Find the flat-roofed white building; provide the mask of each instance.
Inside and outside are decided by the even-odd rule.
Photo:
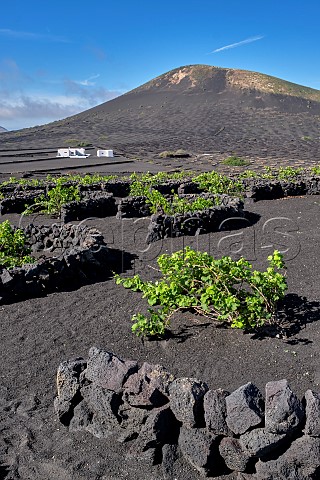
[[[97,150],[97,157],[111,157],[115,156],[113,154],[113,150],[108,150],[101,149]]]
[[[76,157],[77,158],[85,158],[91,155],[85,153],[85,148],[72,148],[68,147],[70,148],[64,148],[58,149],[57,156],[57,157],[72,158]]]

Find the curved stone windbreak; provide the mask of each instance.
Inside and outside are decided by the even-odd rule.
[[[173,181],[169,181],[161,183],[152,187],[157,190],[162,194],[165,195],[170,195],[173,193],[180,194],[199,193],[201,191],[196,183],[190,180],[183,181],[179,180],[175,180]]]
[[[43,190],[47,187],[41,185],[37,185],[27,184],[23,185],[15,183],[11,183],[6,185],[0,184],[0,192],[5,195],[15,194],[19,193],[35,191],[34,192],[41,190]]]
[[[39,197],[45,193],[45,189],[36,189],[38,190],[24,191],[9,194],[4,198],[0,202],[0,215],[3,215],[11,213],[21,213],[25,211],[27,207],[33,205],[39,198]]]
[[[116,202],[112,193],[100,192],[93,191],[79,201],[73,201],[63,205],[61,209],[60,218],[65,223],[76,220],[82,220],[91,217],[98,217],[102,218],[116,215],[117,211]]]
[[[129,196],[131,182],[126,180],[109,180],[111,181],[85,185],[79,185],[80,192],[88,192],[96,190],[105,192],[112,193],[116,197],[120,197],[120,198]]]
[[[272,480],[282,478],[293,478],[297,480],[315,479],[320,478],[320,394],[308,389],[301,402],[292,391],[286,380],[278,380],[267,383],[264,397],[257,387],[250,382],[231,393],[222,389],[212,390],[203,381],[193,378],[176,378],[162,366],[143,363],[140,367],[136,361],[122,360],[112,353],[92,346],[87,361],[81,358],[61,363],[57,373],[57,396],[53,405],[60,420],[71,432],[86,431],[100,438],[115,438],[120,442],[128,442],[128,455],[134,455],[150,465],[162,463],[164,478],[170,479],[175,461],[182,457],[194,467],[203,476],[216,476],[238,471],[239,479]]]
[[[98,182],[93,184],[83,185],[75,181],[65,182],[64,187],[78,186],[83,204],[78,208],[79,214],[74,213],[74,217],[85,218],[85,216],[102,216],[104,208],[96,202],[88,202],[89,199],[106,198],[110,194],[119,199],[118,217],[124,216],[131,217],[150,216],[150,210],[144,201],[144,197],[129,197],[131,181],[127,180],[113,180],[108,182]],[[260,200],[275,199],[291,196],[314,195],[320,195],[320,176],[300,175],[293,179],[287,180],[275,180],[250,178],[241,180],[244,190],[243,195],[256,201]],[[39,196],[55,187],[55,183],[48,182],[43,185],[9,185],[1,186],[0,191],[5,197],[0,202],[0,214],[15,213],[20,213],[24,210],[26,205],[31,205]],[[213,196],[213,194],[205,193],[196,182],[190,180],[180,181],[176,180],[161,183],[152,187],[164,195],[171,195],[175,193],[180,196],[194,194]],[[91,213],[96,208],[99,214],[85,213],[85,204]],[[76,211],[76,205],[69,207],[70,212]]]
[[[118,204],[117,211],[117,218],[119,219],[126,218],[145,217],[151,215],[150,206],[146,203],[147,198],[144,196],[130,196],[125,198],[122,198]]]
[[[121,199],[118,204],[117,219],[125,218],[146,217],[151,215],[152,213],[150,208],[150,204],[148,204],[146,196],[130,196]],[[185,190],[183,190],[182,188],[179,194],[178,193],[179,198],[185,199],[190,202],[192,202],[197,199],[200,198],[216,201],[222,205],[226,206],[228,203],[233,202],[234,198],[226,195],[221,195],[208,193],[204,193],[196,194],[195,192],[187,194],[185,193],[180,193]],[[165,194],[166,199],[171,203],[173,199],[172,191],[171,194]]]
[[[298,177],[294,180],[273,180],[249,179],[243,182],[246,189],[246,197],[254,199],[255,201],[264,200],[270,200],[282,198],[290,196],[319,195],[320,193],[320,178],[316,176],[306,176],[302,177]]]
[[[44,293],[59,289],[71,283],[77,285],[89,280],[93,280],[101,272],[105,271],[108,260],[108,248],[101,234],[97,229],[79,225],[65,225],[35,226],[30,223],[24,230],[27,239],[26,243],[31,249],[32,253],[36,258],[36,263],[28,264],[10,269],[0,268],[0,303],[41,295]]]
[[[172,216],[164,214],[156,214],[152,215],[146,240],[148,244],[164,238],[173,237],[178,237],[188,235],[192,236],[194,235],[218,231],[221,224],[224,220],[234,217],[243,217],[244,214],[243,209],[244,205],[243,201],[238,198],[225,195],[214,195],[220,198],[221,204],[211,208],[191,213],[180,214],[176,214]],[[191,201],[196,195],[188,195]]]

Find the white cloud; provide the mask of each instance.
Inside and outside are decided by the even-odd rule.
[[[67,93],[63,95],[40,95],[36,94],[32,95],[21,94],[15,93],[8,96],[8,92],[0,92],[0,125],[8,129],[18,129],[48,123],[55,120],[59,120],[73,115],[116,97],[123,92],[112,91],[102,88],[96,88],[84,95],[82,89],[86,91],[86,87],[76,86],[80,89],[72,93]]]
[[[47,123],[56,120],[62,119],[93,107],[121,95],[124,91],[112,90],[96,85],[95,80],[99,78],[100,74],[91,75],[82,80],[73,80],[68,78],[57,80],[53,80],[27,76],[19,67],[13,59],[8,59],[0,62],[0,125],[8,129],[18,129]]]
[[[215,53],[230,49],[234,48],[250,43],[257,41],[264,38],[265,37],[260,35],[258,36],[251,37],[241,41],[231,44],[218,48],[211,52],[209,53]]]
[[[0,29],[0,34],[1,36],[5,36],[11,38],[21,39],[24,40],[45,41],[56,42],[69,43],[69,40],[64,37],[48,34],[35,33],[33,32],[20,31],[9,29]]]
[[[71,79],[64,79],[64,85],[65,91],[67,95],[76,96],[82,99],[82,104],[86,104],[85,108],[89,108],[100,103],[105,102],[122,94],[122,91],[110,90],[103,87],[93,86],[89,84],[91,83],[86,83],[75,81]]]
[[[8,119],[27,118],[58,117],[62,118],[65,116],[71,115],[79,110],[79,101],[82,99],[76,98],[72,98],[61,96],[42,97],[23,95],[6,101],[0,100],[0,123]]]
[[[84,80],[74,81],[76,84],[84,86],[93,86],[97,83],[91,81],[100,77],[100,74],[96,74],[91,76],[87,79]]]

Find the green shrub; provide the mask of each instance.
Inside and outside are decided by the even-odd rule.
[[[258,178],[261,176],[258,173],[252,170],[248,169],[239,174],[239,179],[249,179]]]
[[[57,182],[55,187],[49,190],[46,195],[41,195],[31,207],[27,207],[24,213],[29,214],[36,212],[44,213],[52,215],[59,215],[61,212],[62,205],[66,204],[72,201],[79,201],[81,197],[80,198],[79,186],[70,186],[68,187],[64,186],[63,178],[61,181]]]
[[[14,229],[10,224],[8,220],[0,223],[0,266],[7,268],[12,268],[16,266],[21,266],[24,264],[32,263],[36,260],[30,255],[30,248],[26,246],[26,238],[24,232],[20,229]]]
[[[221,204],[219,198],[211,199],[207,199],[199,196],[194,200],[189,200],[182,197],[182,198],[175,194],[172,201],[171,206],[171,214],[176,214],[180,213],[182,214],[187,212],[191,212],[191,213],[208,209],[212,208],[217,205]]]
[[[251,163],[247,160],[245,160],[236,156],[230,156],[228,157],[222,161],[222,164],[230,166],[235,166],[233,167],[240,166],[246,166],[250,164]]]
[[[302,173],[304,169],[301,167],[293,167],[287,166],[289,167],[280,167],[277,173],[277,178],[280,180],[288,180],[293,179],[298,176]]]
[[[155,189],[149,184],[143,183],[139,181],[135,181],[131,184],[130,191],[130,196],[142,196],[146,197],[146,203],[149,205],[151,213],[161,212],[168,215],[172,215],[181,213],[201,211],[215,206],[220,204],[220,200],[218,198],[214,199],[207,199],[199,197],[194,200],[190,200],[186,198],[180,197],[176,194],[173,194],[172,201]]]
[[[139,336],[163,336],[166,330],[170,325],[170,319],[177,310],[192,309],[200,314],[215,320],[227,322],[234,328],[251,329],[261,326],[267,321],[272,322],[276,317],[277,301],[282,299],[287,288],[285,276],[278,271],[284,268],[283,257],[277,250],[268,258],[269,266],[265,272],[253,270],[251,264],[241,257],[237,262],[226,256],[218,260],[206,253],[197,252],[187,246],[184,250],[178,251],[171,255],[163,254],[157,260],[162,275],[161,279],[154,282],[150,281],[143,281],[138,274],[131,278],[125,278],[115,275],[115,282],[135,291],[142,292],[142,297],[147,299],[149,305],[156,308],[148,308],[149,316],[137,312],[132,318],[133,323],[132,331]]]
[[[26,186],[41,186],[43,183],[44,182],[38,179],[25,179],[23,178],[19,179],[15,177],[10,177],[8,180],[4,181],[1,184],[1,188],[2,186],[15,185],[19,185],[23,187]]]
[[[50,175],[46,177],[47,182],[55,183],[59,184],[72,182],[76,183],[80,185],[90,185],[96,183],[106,183],[110,181],[118,179],[117,175],[111,175],[89,174],[82,175],[78,174],[70,174],[64,176],[54,177]]]
[[[198,184],[199,188],[207,192],[215,194],[222,194],[235,195],[239,194],[243,192],[244,188],[240,181],[232,179],[224,175],[214,171],[206,172],[193,177],[193,181]]]
[[[277,169],[273,169],[270,167],[266,166],[262,172],[258,173],[251,170],[246,170],[241,174],[239,176],[240,179],[251,178],[258,178],[270,180],[288,180],[293,179],[298,176],[304,173],[305,169],[301,167],[280,167]],[[314,169],[312,167],[311,171]],[[316,168],[318,167],[313,167]]]

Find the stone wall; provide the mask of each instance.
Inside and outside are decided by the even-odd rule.
[[[80,192],[91,191],[98,190],[106,192],[111,193],[116,197],[125,197],[129,195],[130,191],[130,184],[131,182],[123,180],[113,180],[115,181],[104,182],[95,184],[85,185],[79,185]]]
[[[320,195],[320,177],[314,176],[302,176],[290,181],[281,180],[255,179],[244,179],[242,182],[246,190],[245,196],[256,201],[260,200],[275,199],[289,196],[312,195]],[[130,187],[130,181],[114,180],[116,181],[104,182],[87,185],[79,185],[81,200],[95,199],[99,197],[106,198],[108,193],[120,199],[118,213],[118,217],[138,217],[151,215],[149,208],[144,201],[144,197],[129,197]],[[30,205],[42,194],[55,187],[55,183],[47,183],[45,187],[37,186],[28,186],[10,185],[1,187],[1,191],[6,197],[0,201],[0,214],[15,213],[20,213],[25,209],[25,205]],[[198,185],[191,180],[186,182],[176,181],[171,181],[152,187],[165,195],[172,195],[172,193],[177,193],[182,196],[189,194],[211,195],[202,192]],[[82,211],[79,214],[82,219],[88,216],[103,216],[103,214],[84,213],[86,202],[78,209]],[[97,204],[88,202],[88,209],[91,210],[96,207],[100,209]],[[77,206],[70,206],[70,214],[75,216],[71,219],[76,219],[78,215],[71,213]],[[66,182],[65,186],[76,186],[78,182]],[[101,207],[102,212],[105,207]]]
[[[31,247],[32,254],[36,259],[35,263],[13,268],[8,270],[0,267],[0,303],[40,295],[46,292],[52,291],[71,284],[78,285],[89,280],[93,280],[99,273],[105,271],[108,259],[108,249],[100,232],[96,229],[83,226],[69,225],[35,226],[31,224],[24,229],[27,239],[26,244]]]
[[[45,189],[40,189],[32,191],[24,191],[8,194],[7,194],[5,198],[0,201],[0,215],[4,215],[10,213],[21,213],[25,210],[27,206],[33,205],[41,195],[45,193]]]
[[[152,188],[154,188],[164,195],[169,195],[173,193],[182,194],[189,194],[200,193],[204,191],[198,186],[198,184],[194,182],[190,179],[186,179],[184,180],[180,180],[165,182],[161,184],[157,185]]]
[[[246,196],[255,200],[269,200],[287,197],[289,196],[320,195],[320,177],[300,177],[293,181],[287,181],[283,180],[279,181],[275,180],[248,180],[243,182],[247,190]]]
[[[242,217],[244,204],[239,198],[231,197],[224,195],[219,195],[222,204],[208,209],[192,213],[176,214],[172,216],[163,214],[156,214],[152,215],[150,224],[148,228],[147,243],[151,243],[164,238],[200,234],[217,231],[222,221],[232,217]],[[193,194],[189,197],[195,197]]]
[[[76,220],[82,220],[91,217],[98,217],[102,218],[116,215],[117,209],[115,199],[112,193],[98,192],[90,192],[90,195],[83,195],[83,198],[79,201],[72,201],[62,206],[61,211],[61,220],[65,223]]]
[[[123,218],[146,217],[151,215],[150,205],[147,202],[147,197],[143,196],[128,196],[130,197],[123,198],[119,201],[118,206],[117,218]],[[210,199],[214,201],[217,199],[224,206],[228,205],[234,201],[233,197],[231,198],[226,195],[217,195],[209,193],[204,193],[196,194],[195,192],[186,194],[180,192],[178,197],[186,199],[190,202],[195,200],[200,197],[206,199]],[[167,201],[172,201],[173,195],[166,194]]]
[[[122,198],[118,204],[117,218],[119,219],[124,218],[145,217],[151,215],[150,207],[146,202],[146,196],[138,196],[130,197]]]
[[[55,410],[60,420],[71,432],[86,431],[102,439],[108,438],[108,448],[112,448],[111,437],[120,442],[128,442],[127,455],[134,455],[150,465],[162,463],[164,479],[172,479],[171,472],[175,461],[182,457],[199,472],[199,476],[216,476],[238,471],[238,479],[275,480],[279,478],[301,480],[320,478],[320,394],[308,389],[301,402],[292,391],[285,379],[266,383],[265,398],[255,385],[249,382],[231,393],[222,389],[212,390],[203,381],[192,378],[176,378],[162,366],[144,363],[140,366],[134,361],[125,361],[102,349],[91,347],[87,361],[81,358],[61,363],[57,375],[57,396],[54,403]]]

